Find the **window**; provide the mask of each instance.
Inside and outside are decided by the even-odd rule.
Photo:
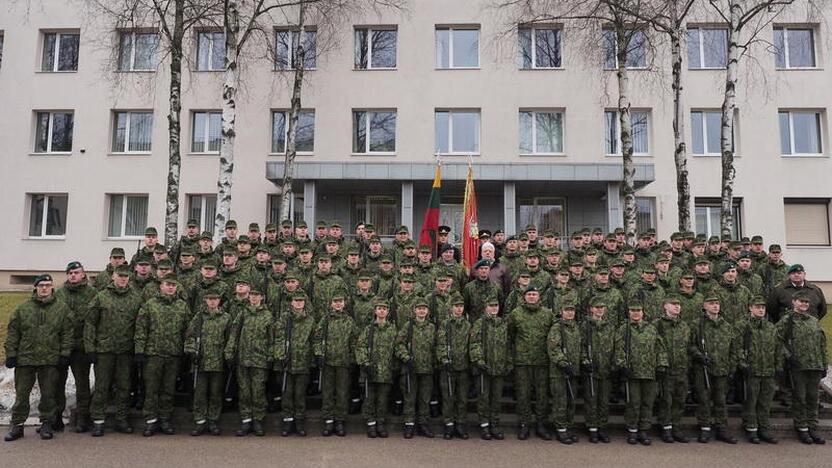
[[[441,69],[464,68],[479,68],[479,31],[478,27],[457,28],[447,27],[437,27],[435,32],[436,38],[436,68]]]
[[[202,71],[213,71],[224,70],[225,66],[225,36],[223,32],[219,31],[198,31],[197,58],[197,70]]]
[[[821,128],[821,114],[817,111],[779,111],[779,126],[782,155],[820,155],[822,151]]]
[[[216,195],[188,195],[188,218],[197,220],[200,227],[200,231],[207,231],[213,233],[214,229],[214,222],[216,211]]]
[[[45,111],[41,112],[36,112],[36,127],[34,153],[67,153],[72,151],[72,144],[74,120],[74,113],[71,111]]]
[[[566,200],[562,198],[538,197],[533,198],[519,199],[520,206],[517,223],[518,226],[524,226],[530,224],[534,224],[538,229],[540,233],[549,228],[559,233],[563,233],[567,232],[566,225]]]
[[[695,198],[695,217],[696,233],[708,237],[721,235],[721,223],[720,219],[721,205],[721,200],[718,198]],[[733,219],[733,225],[732,240],[740,240],[742,233],[741,198],[735,197],[733,201],[732,215]]]
[[[221,127],[222,113],[218,111],[199,111],[193,113],[192,137],[191,142],[191,152],[198,153],[214,153],[219,152],[222,138],[221,133]]]
[[[355,28],[355,69],[392,69],[397,67],[397,30],[391,29]]]
[[[280,70],[295,70],[297,63],[297,50],[300,39],[300,32],[296,30],[277,30],[275,48],[276,52],[275,61],[275,69]],[[304,48],[304,70],[314,70],[316,67],[316,52],[317,32],[313,29],[306,29],[305,33]]]
[[[436,110],[435,115],[436,152],[447,154],[460,153],[479,153],[480,129],[480,110]]]
[[[626,68],[632,69],[647,68],[647,46],[646,37],[643,31],[637,30],[628,30],[625,34],[628,38]],[[602,30],[604,50],[604,68],[610,70],[616,69],[618,65],[617,55],[618,49],[616,34],[615,30],[606,28]]]
[[[631,111],[632,141],[634,155],[641,156],[649,154],[649,112],[645,111]],[[605,111],[605,153],[608,155],[621,155],[621,136],[618,111]]]
[[[120,38],[119,58],[118,67],[119,71],[146,71],[153,70],[156,66],[154,59],[159,39],[157,34],[153,33],[144,33],[132,31],[126,31],[121,33]]]
[[[774,37],[775,61],[777,69],[806,68],[812,68],[816,67],[814,44],[813,30],[808,28],[798,28],[774,27]]]
[[[396,151],[396,111],[377,111],[361,110],[359,111],[353,111],[353,153],[392,153]]]
[[[47,72],[70,71],[77,71],[80,36],[78,33],[67,33],[45,32],[43,36],[42,71]]]
[[[353,198],[352,220],[360,220],[374,225],[377,234],[381,236],[393,236],[396,228],[401,224],[401,211],[399,207],[399,201],[398,197],[392,196],[357,196]]]
[[[314,110],[300,111],[298,118],[296,137],[296,152],[301,153],[312,153],[314,150],[314,136],[315,114]],[[282,154],[286,152],[286,145],[288,138],[288,111],[272,111],[272,143],[271,152],[277,154]]]
[[[267,213],[268,223],[279,224],[285,217],[280,214],[282,199],[281,195],[271,194],[267,198],[268,214]],[[302,192],[300,193],[293,192],[293,197],[290,201],[290,205],[289,210],[292,214],[291,220],[295,223],[304,219],[304,197]]]
[[[553,27],[545,28],[525,28],[521,27],[518,31],[519,41],[519,69],[543,69],[560,68],[562,65],[561,46],[561,30]]]
[[[687,29],[687,35],[688,65],[689,69],[721,69],[726,67],[727,63],[728,40],[727,29],[723,28],[715,28],[693,27]]]
[[[830,246],[829,199],[784,199],[786,238],[787,245],[806,246]]]
[[[519,147],[520,154],[563,154],[563,113],[558,111],[528,111],[519,111],[520,142]]]
[[[721,110],[697,110],[691,112],[691,129],[693,149],[693,154],[698,155],[721,155],[721,142],[722,114]],[[735,116],[734,123],[734,135],[736,132],[737,124]],[[732,152],[734,149],[734,136],[732,133]]]
[[[142,111],[114,111],[114,117],[112,141],[112,153],[141,152],[150,152],[152,139],[152,126],[153,116],[152,112]]]
[[[64,237],[66,230],[66,226],[68,199],[68,194],[29,194],[30,210],[28,236],[33,237],[45,238],[54,237]]]
[[[108,237],[114,238],[125,237],[139,237],[143,236],[147,225],[148,203],[148,195],[128,195],[114,194],[109,196]]]
[[[636,228],[637,232],[643,232],[657,227],[656,218],[656,199],[653,197],[635,197],[636,211]]]

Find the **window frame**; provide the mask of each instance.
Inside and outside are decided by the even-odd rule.
[[[788,240],[789,229],[786,227],[786,235],[785,244],[790,247],[807,248],[827,248],[832,246],[832,225],[830,225],[830,202],[832,202],[829,198],[791,198],[787,197],[783,199],[784,209],[784,225],[786,225],[785,218],[787,205],[823,205],[826,209],[826,217],[825,222],[827,230],[827,242],[824,244],[802,243],[793,243]]]
[[[784,25],[775,25],[772,30],[776,34],[776,30],[782,30],[783,36],[783,51],[785,66],[781,67],[777,65],[777,55],[775,46],[775,70],[779,71],[790,70],[814,70],[820,68],[818,63],[817,42],[815,32],[815,28],[810,25],[794,25],[790,26]],[[788,30],[806,30],[810,32],[810,36],[812,48],[811,53],[814,66],[790,66],[790,60],[788,34]]]
[[[206,148],[210,147],[210,119],[211,115],[219,114],[221,120],[222,110],[191,110],[191,118],[190,122],[191,126],[189,154],[200,155],[218,155],[220,151],[220,147],[215,151],[206,150],[202,151],[194,151],[195,136],[197,128],[196,119],[197,114],[206,114],[207,118],[207,124],[204,129],[202,137],[204,138],[204,143]],[[220,139],[221,137],[222,124],[220,119]]]
[[[27,193],[27,210],[28,216],[26,226],[26,233],[25,238],[32,240],[65,240],[68,220],[69,193]],[[66,198],[66,214],[64,224],[64,234],[58,235],[52,235],[46,234],[48,225],[48,221],[49,200],[53,197],[62,197]],[[41,235],[31,235],[29,229],[31,222],[31,216],[32,206],[34,202],[34,197],[40,197],[41,195],[44,199],[43,207],[40,214],[41,218]]]
[[[516,221],[517,225],[522,226],[527,221],[538,227],[540,231],[544,231],[545,227],[541,220],[541,213],[537,210],[543,201],[551,201],[555,203],[545,203],[549,205],[561,206],[562,210],[562,226],[558,227],[552,227],[555,231],[563,234],[568,232],[568,198],[560,196],[532,196],[528,197],[517,197]],[[532,214],[530,220],[523,220],[523,206],[531,206]]]
[[[564,28],[559,25],[522,25],[518,27],[518,50],[519,54],[518,59],[518,70],[562,70],[565,68],[563,64],[564,60],[563,53],[563,40]],[[537,55],[536,51],[537,39],[536,30],[551,30],[555,31],[558,38],[558,50],[560,65],[551,67],[542,67],[537,65]],[[530,30],[531,64],[529,68],[522,67],[523,53],[520,35],[523,30]]]
[[[657,204],[657,198],[654,196],[635,196],[635,213],[638,231],[644,231],[647,229],[655,229],[658,227]],[[638,220],[639,216],[646,213],[649,217],[649,226],[638,226]],[[644,203],[648,206],[649,210],[647,211],[640,210],[639,202]]]
[[[603,47],[606,40],[603,35],[608,32],[612,33],[614,41],[613,43],[614,47],[613,53],[614,65],[612,68],[608,68],[606,62],[606,57],[603,58],[602,63],[602,69],[605,71],[615,71],[618,67],[618,57],[617,53],[619,47],[615,31],[612,27],[604,27],[602,30],[602,47]],[[646,50],[644,50],[644,66],[633,66],[625,65],[625,69],[636,71],[649,69],[650,65],[647,59],[648,55]],[[640,32],[644,37],[644,42],[646,45],[647,39],[646,32],[639,30],[633,30],[633,36],[636,32]],[[628,51],[628,60],[632,52],[633,51]],[[605,57],[607,51],[602,48]],[[632,43],[632,36],[630,40]]]
[[[288,114],[291,109],[270,109],[270,127],[269,125],[270,136],[269,155],[272,156],[286,155],[288,140]],[[280,113],[284,114],[284,147],[282,152],[274,152],[274,118],[276,113]],[[313,147],[313,151],[302,151],[296,150],[296,155],[303,156],[311,156],[315,154],[315,128],[317,124],[316,113],[315,108],[301,108],[298,118],[300,120],[301,115],[305,113],[311,113],[313,116],[313,137],[312,141]]]
[[[824,128],[824,114],[822,110],[816,109],[809,109],[805,110],[799,109],[778,109],[778,133],[780,133],[779,124],[780,126],[780,114],[784,113],[788,114],[789,122],[789,139],[790,153],[782,154],[782,141],[780,147],[781,152],[780,156],[785,158],[800,157],[825,157],[824,149],[825,143],[823,134]],[[794,113],[810,114],[814,114],[816,118],[816,122],[818,135],[819,153],[799,153],[795,152]]]
[[[106,234],[105,238],[108,240],[118,239],[129,240],[139,240],[144,237],[143,233],[144,229],[141,229],[142,233],[134,235],[125,235],[127,215],[127,197],[144,197],[147,201],[148,213],[149,215],[150,201],[149,194],[141,193],[109,193],[106,194],[108,206],[107,205]],[[110,236],[110,230],[109,219],[113,209],[113,198],[118,196],[123,197],[120,219],[120,228],[121,236]],[[147,225],[147,217],[145,220],[145,225]]]
[[[397,149],[398,131],[398,117],[397,109],[393,108],[386,109],[384,108],[375,108],[369,109],[359,108],[357,109],[352,109],[352,136],[353,142],[351,154],[355,156],[395,156],[397,153],[396,148],[392,151],[371,151],[370,144],[372,139],[371,135],[370,114],[383,113],[393,113],[396,118],[393,144]],[[355,142],[356,130],[355,126],[357,113],[364,113],[364,119],[366,131],[365,144],[365,151],[356,151]]]
[[[364,223],[374,224],[380,237],[393,237],[396,226],[401,224],[402,212],[401,214],[402,205],[402,201],[400,197],[395,195],[354,195],[351,201],[351,215],[355,215],[356,219],[362,219]],[[382,228],[386,227],[371,217],[371,203],[374,201],[378,202],[393,201],[395,204],[394,209],[395,219],[392,225],[387,227],[393,228],[389,233],[383,232]],[[364,217],[362,218],[357,216],[358,201],[362,201],[364,206]]]
[[[520,108],[518,112],[518,152],[520,156],[564,156],[566,152],[565,117],[565,109],[561,108],[544,109],[538,108]],[[553,114],[560,115],[561,131],[561,151],[557,152],[541,152],[537,151],[537,114]],[[531,136],[532,146],[532,152],[525,152],[520,150],[520,141],[522,141],[522,130],[519,120],[522,113],[532,113],[532,132]]]
[[[282,202],[282,194],[269,193],[267,196],[267,209],[266,218],[268,223],[274,224],[278,224],[287,217],[279,213],[281,207],[279,206]],[[304,195],[303,191],[298,192],[292,191],[293,196],[290,200],[289,212],[292,212],[291,222],[296,223],[304,219]]]
[[[713,226],[711,224],[710,210],[715,210],[718,214],[721,210],[721,203],[720,198],[698,197],[694,199],[694,208],[693,215],[694,229],[697,234],[703,234],[708,237],[716,235],[721,237],[721,229],[719,225]],[[740,240],[743,235],[743,215],[742,211],[743,197],[734,197],[733,200],[732,210],[734,219],[734,227],[737,235],[732,234],[732,240]],[[698,208],[703,208],[707,211],[705,216],[706,224],[704,232],[700,232],[699,227],[696,223],[697,213]]]
[[[604,157],[622,157],[621,127],[620,126],[620,119],[617,115],[619,111],[615,108],[604,109],[604,141],[601,143],[604,144]],[[633,153],[632,157],[651,157],[652,144],[651,140],[652,132],[651,127],[652,122],[651,109],[647,108],[630,108],[631,120],[631,125],[633,120],[633,114],[638,113],[642,113],[646,114],[647,130],[647,153],[636,152],[634,144]],[[608,153],[606,146],[606,126],[607,120],[605,115],[610,112],[615,114],[614,120],[616,128],[616,153]]]
[[[156,53],[158,49],[159,41],[159,34],[153,31],[132,29],[134,30],[119,30],[119,44],[117,72],[129,73],[134,72],[155,72],[156,64]],[[150,68],[135,68],[136,48],[137,43],[136,38],[140,35],[146,35],[153,36],[156,38],[156,42],[150,62],[154,65]],[[121,66],[122,48],[124,35],[131,35],[131,50],[128,69],[122,69]]]
[[[695,136],[693,128],[693,114],[698,113],[703,114],[702,123],[702,135],[700,135],[703,139],[703,148],[707,148],[707,131],[708,133],[707,119],[703,115],[710,113],[720,114],[720,122],[721,120],[721,109],[695,108],[691,108],[689,112],[690,116],[690,122],[691,136],[690,143],[691,155],[698,157],[717,157],[722,155],[720,147],[717,152],[710,152],[706,151],[702,153],[695,153]],[[732,130],[732,148],[735,157],[740,157],[736,136],[738,132],[738,112],[734,113],[734,122]],[[718,134],[721,140],[721,127]]]
[[[687,70],[725,70],[727,66],[728,32],[728,28],[716,25],[690,25],[685,28],[688,32],[693,29],[697,30],[698,40],[698,52],[700,67],[692,67],[690,62],[688,62]],[[718,30],[725,31],[726,45],[726,64],[723,66],[714,67],[714,66],[705,66],[705,50],[702,30]],[[689,47],[690,42],[687,42],[686,47]]]
[[[482,111],[478,108],[438,108],[434,110],[435,117],[434,121],[435,143],[435,152],[441,155],[454,156],[480,156],[482,149]],[[460,113],[474,113],[477,117],[477,131],[476,135],[477,151],[454,151],[453,115]],[[442,152],[438,147],[438,136],[436,133],[436,118],[437,114],[443,112],[448,113],[448,151]]]
[[[274,45],[273,70],[280,72],[294,71],[298,68],[295,65],[296,57],[294,52],[296,48],[294,41],[295,32],[300,38],[300,29],[291,27],[274,27]],[[281,33],[288,33],[289,44],[287,47],[287,64],[285,68],[280,67],[277,44]],[[315,34],[315,47],[312,51],[314,62],[314,66],[310,67],[304,66],[303,71],[315,71],[317,68],[317,27],[309,25],[304,28],[305,34]],[[309,54],[308,41],[307,43],[306,54]],[[310,60],[309,56],[305,55],[304,60]]]
[[[145,109],[126,110],[124,109],[115,109],[111,111],[112,119],[112,126],[110,134],[111,141],[109,154],[114,155],[148,155],[152,153],[153,141],[153,126],[154,114],[153,110]],[[151,118],[150,133],[150,149],[146,150],[137,151],[129,149],[130,143],[130,134],[131,122],[134,114],[149,114]],[[121,151],[114,148],[115,143],[115,133],[118,123],[118,118],[119,114],[126,114],[127,118],[125,128],[124,147]]]
[[[367,54],[367,66],[363,68],[357,65],[357,58],[354,54],[354,70],[362,71],[373,70],[397,70],[399,61],[398,60],[399,43],[398,40],[398,30],[397,26],[357,26],[353,29],[354,33],[354,39],[357,39],[355,34],[359,31],[366,31],[367,36],[366,40]],[[392,32],[396,34],[395,55],[395,59],[396,65],[392,67],[373,66],[372,62],[373,52],[373,43],[372,36],[374,32]],[[359,46],[355,44],[356,48]]]
[[[40,30],[41,46],[40,65],[37,70],[42,73],[77,73],[80,65],[80,30],[76,29],[68,29],[64,30]],[[57,70],[60,58],[60,48],[61,38],[65,36],[78,36],[78,48],[76,52],[75,62],[75,69],[69,70]],[[49,70],[43,70],[43,59],[46,52],[47,43],[46,36],[54,33],[55,39],[52,63]]]
[[[210,66],[207,68],[200,68],[199,62],[201,37],[206,34],[214,35],[218,34],[222,36],[225,41],[225,34],[223,30],[209,29],[201,29],[196,31],[196,59],[195,63],[196,67],[194,71],[201,72],[220,72],[225,70],[225,63],[219,64],[219,68],[216,68],[213,62],[213,55],[214,43],[213,39],[208,41],[209,49],[207,56],[210,62]]]
[[[436,25],[434,31],[434,65],[436,70],[476,70],[481,69],[482,64],[481,59],[481,49],[480,45],[481,39],[481,25]],[[453,63],[454,53],[454,31],[477,31],[477,64],[474,66],[457,66]],[[448,43],[448,67],[442,67],[438,65],[439,57],[437,53],[438,38],[437,33],[441,30],[447,30],[449,34]]]
[[[215,194],[195,193],[187,194],[188,205],[187,210],[188,215],[190,218],[194,205],[194,198],[199,197],[199,205],[200,215],[198,221],[200,229],[200,232],[211,232],[213,235],[214,226],[213,219],[206,219],[206,206],[208,201],[208,197],[213,197],[216,211],[216,205],[217,195]]]
[[[52,151],[52,140],[54,128],[54,116],[59,113],[66,114],[71,114],[73,119],[73,127],[71,136],[70,147],[74,144],[74,110],[34,110],[34,117],[35,121],[34,125],[33,146],[32,155],[72,155],[73,151],[71,147],[69,151]],[[49,115],[47,133],[47,147],[45,151],[38,151],[37,147],[38,141],[37,137],[40,123],[39,114],[42,114],[45,113]]]

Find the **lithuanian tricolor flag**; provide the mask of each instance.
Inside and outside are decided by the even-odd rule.
[[[425,245],[430,246],[432,253],[436,251],[437,232],[439,225],[441,190],[441,166],[437,164],[435,175],[429,200],[421,230],[419,236],[419,245]]]

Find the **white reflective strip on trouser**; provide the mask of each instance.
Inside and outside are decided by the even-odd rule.
[[[367,426],[374,426],[376,425],[376,421],[372,421],[367,423]]]
[[[159,420],[156,418],[153,419],[149,420],[146,421],[147,424],[154,424]]]
[[[637,429],[629,429],[628,427],[628,432],[631,433],[636,433],[638,432]]]
[[[413,422],[407,422],[406,421],[405,426],[413,426],[416,424]]]
[[[361,401],[360,398],[353,398],[351,401],[355,403]]]
[[[245,424],[252,422],[252,418],[246,418],[248,419],[244,419],[243,418],[242,423]]]
[[[800,432],[808,432],[808,428],[798,428],[797,430]]]
[[[93,423],[96,424],[103,424],[107,421],[103,420],[94,420]]]
[[[489,426],[489,423],[485,422],[486,423],[481,423],[480,426],[484,428]]]
[[[283,422],[291,422],[295,419],[293,417],[289,417],[287,418],[283,418]]]
[[[199,425],[204,424],[206,423],[206,419],[200,419],[202,420],[195,421],[195,424]]]
[[[701,427],[701,430],[704,431],[709,431],[712,429],[709,427]]]
[[[453,422],[449,422],[449,423],[444,424],[449,427],[454,425],[454,423]]]
[[[564,428],[560,428],[556,430],[560,433],[564,433],[568,430]]]
[[[662,427],[663,430],[670,430],[672,429],[672,425],[667,425]]]
[[[333,424],[334,422],[334,420],[330,419],[324,421],[326,422],[324,423],[329,424]]]
[[[589,430],[591,432],[597,432],[598,429],[593,427],[590,427]]]

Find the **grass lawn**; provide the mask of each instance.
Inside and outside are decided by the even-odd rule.
[[[15,307],[24,301],[30,296],[31,292],[6,292],[4,293],[0,293],[0,344],[5,344],[6,332],[6,328],[11,314]],[[5,362],[5,347],[0,345],[0,359]]]

